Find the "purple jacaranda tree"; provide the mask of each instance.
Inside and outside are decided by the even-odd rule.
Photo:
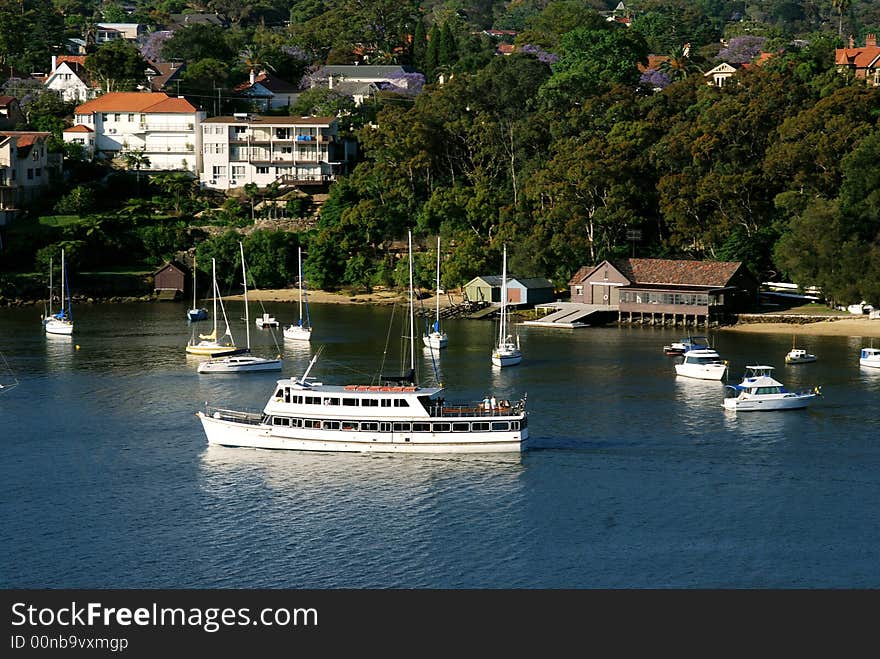
[[[425,78],[424,74],[417,72],[403,72],[401,71],[390,78],[387,88],[390,91],[403,94],[416,95],[422,91],[425,82]]]
[[[663,89],[671,83],[670,78],[664,73],[654,69],[650,68],[645,70],[639,80],[640,84],[651,88],[652,89]]]
[[[156,63],[161,63],[165,61],[162,56],[162,49],[167,41],[172,35],[173,31],[156,31],[149,35],[140,47],[140,54],[147,60]]]
[[[768,38],[760,36],[745,35],[730,39],[726,48],[719,51],[717,58],[731,64],[742,64],[750,62],[761,53]]]
[[[552,53],[546,51],[538,46],[530,44],[527,44],[520,47],[519,51],[528,54],[535,56],[540,61],[552,65],[558,60],[558,56]]]

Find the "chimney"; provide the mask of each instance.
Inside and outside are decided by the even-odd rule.
[[[865,43],[866,47],[877,47],[876,33],[867,34]]]
[[[850,35],[849,38],[848,46],[850,49],[854,48],[854,39],[852,35]]]
[[[51,71],[54,72],[56,68],[57,55],[52,55]]]
[[[334,81],[333,79],[333,75],[328,75],[328,88],[332,90],[333,88]]]
[[[250,84],[252,85],[255,83],[256,79],[256,74],[253,68],[252,69],[251,67],[249,76]]]

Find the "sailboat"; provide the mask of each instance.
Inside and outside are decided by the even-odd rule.
[[[436,309],[435,320],[431,328],[431,331],[427,331],[423,337],[423,342],[426,347],[434,349],[440,349],[445,348],[448,344],[448,335],[440,329],[440,238],[438,234],[437,243],[437,257],[436,280]]]
[[[220,300],[221,309],[226,327],[223,339],[230,337],[225,341],[218,341],[217,335],[218,329],[218,320],[217,309],[219,294],[216,275],[216,260],[212,257],[213,304],[213,331],[209,334],[199,334],[197,339],[195,332],[186,347],[187,354],[210,356],[218,356],[219,354],[235,350],[234,341],[229,326],[225,311]]]
[[[56,313],[52,314],[52,299],[53,295],[52,286],[52,264],[50,259],[49,290],[49,303],[48,310],[42,320],[45,332],[49,334],[60,335],[72,335],[74,327],[72,319],[71,302],[69,291],[69,284],[67,280],[66,273],[65,253],[62,248],[61,253],[62,262],[61,269],[61,309]]]
[[[299,317],[297,323],[284,328],[283,335],[285,339],[305,341],[310,341],[312,332],[308,310],[308,302],[304,290],[304,286],[302,268],[302,263],[301,246],[298,251],[299,302]],[[304,302],[305,298],[305,319],[303,315]]]
[[[197,274],[196,261],[194,257],[192,275],[193,279],[192,285],[193,293],[193,303],[191,308],[187,311],[187,319],[190,321],[199,321],[207,319],[208,315],[207,309],[197,306],[197,300],[196,296],[197,290]]]
[[[242,242],[240,246],[244,294],[246,337],[246,348],[235,350],[219,357],[208,360],[199,364],[197,373],[234,373],[245,372],[278,371],[282,369],[282,358],[271,359],[250,355],[250,321],[248,308],[247,287],[247,276]]]
[[[506,245],[503,252],[503,263],[501,297],[501,310],[498,342],[492,353],[491,358],[493,365],[501,367],[516,365],[522,361],[522,354],[519,343],[519,336],[515,338],[507,333],[508,326],[507,297],[507,284]]]

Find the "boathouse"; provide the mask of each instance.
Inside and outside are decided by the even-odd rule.
[[[166,299],[173,300],[182,295],[185,289],[186,269],[183,265],[175,261],[169,261],[154,273],[154,290],[158,294],[160,299]]]
[[[508,276],[507,289],[507,302],[511,305],[533,306],[554,300],[554,288],[552,282],[544,278],[517,278]],[[463,288],[466,299],[472,302],[487,302],[493,304],[501,304],[502,275],[490,275],[488,276],[476,277],[468,282]]]
[[[584,266],[577,271],[570,281],[571,301],[586,304],[617,305],[619,322],[683,325],[704,325],[727,322],[733,314],[751,310],[756,306],[759,283],[743,263],[661,259],[627,258],[604,261],[596,266]]]

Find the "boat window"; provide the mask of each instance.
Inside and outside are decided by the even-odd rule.
[[[311,404],[320,405],[321,403],[321,397],[307,396],[305,398],[305,403],[307,404]]]
[[[341,424],[341,429],[345,431],[358,431],[358,423],[351,421],[342,421]]]
[[[523,417],[521,421],[519,423],[520,429],[524,429],[528,426],[527,417]]]
[[[384,398],[386,399],[381,399],[381,407],[391,407],[392,404],[391,399]]]
[[[280,388],[276,391],[275,396],[275,398],[283,398],[284,390],[281,388]]]
[[[345,406],[358,406],[358,399],[354,398],[343,398],[342,401],[342,405]]]
[[[460,422],[458,423],[453,423],[452,428],[453,432],[468,432],[470,423],[464,422]]]
[[[490,422],[474,422],[470,425],[473,431],[486,431],[490,430]]]
[[[361,400],[361,406],[370,407],[377,407],[379,404],[379,400],[377,399],[366,398]]]
[[[336,421],[323,421],[323,430],[336,430],[340,429],[340,422]]]
[[[306,419],[304,421],[304,427],[307,428],[319,428],[321,427],[321,423],[322,422],[314,420]]]
[[[393,403],[394,407],[409,407],[409,403],[406,399],[402,398],[396,398]]]
[[[398,422],[393,424],[393,432],[410,432],[410,423]]]
[[[374,422],[360,422],[360,431],[377,431],[379,424]]]
[[[284,389],[284,402],[286,403],[290,403],[291,399],[291,393],[290,388],[286,387]]]
[[[412,428],[413,432],[431,432],[431,423],[413,423]]]
[[[379,424],[379,431],[382,432],[391,432],[391,423],[385,422],[383,422]]]
[[[295,395],[291,399],[293,403],[298,404],[302,404],[303,402],[303,396],[299,395]]]
[[[303,420],[301,419],[291,419],[290,422],[291,427],[300,428],[304,427],[303,426]]]
[[[449,432],[451,427],[449,423],[433,423],[433,432]]]
[[[510,423],[510,429],[515,431],[520,429],[520,422],[518,421],[513,421],[511,422]]]
[[[340,399],[338,398],[325,398],[323,402],[325,406],[326,405],[339,405],[340,403]]]
[[[509,422],[492,422],[492,431],[505,431],[509,430]]]
[[[291,421],[287,418],[281,417],[273,417],[273,425],[282,426],[289,426]]]

